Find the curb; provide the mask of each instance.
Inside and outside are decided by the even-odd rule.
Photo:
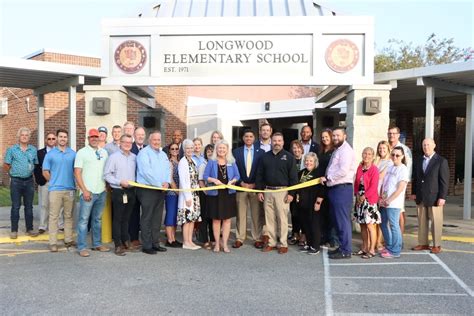
[[[442,240],[445,241],[449,241],[465,243],[474,243],[474,237],[462,236],[442,236]],[[405,233],[404,236],[408,236],[416,238],[419,236],[416,234],[411,234]],[[430,236],[429,238],[430,242],[432,239]]]

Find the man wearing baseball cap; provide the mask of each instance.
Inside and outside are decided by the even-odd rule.
[[[87,226],[90,216],[91,218],[92,250],[103,252],[109,251],[110,249],[102,245],[101,238],[101,227],[102,221],[101,219],[105,203],[106,194],[105,189],[105,182],[103,178],[103,172],[106,160],[108,157],[106,150],[98,146],[99,140],[99,131],[94,128],[89,130],[88,135],[88,145],[78,151],[74,165],[74,172],[77,183],[81,191],[80,199],[79,218],[77,228],[77,248],[81,257],[89,257],[90,255],[86,249],[87,245],[86,236],[87,238]]]
[[[104,148],[106,146],[107,140],[108,129],[104,126],[100,126],[98,129],[99,135],[99,141],[98,145],[100,148]]]

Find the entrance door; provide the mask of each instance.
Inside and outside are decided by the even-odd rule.
[[[298,139],[298,129],[287,128],[283,128],[282,131],[282,132],[284,136],[284,149],[291,152],[290,149],[290,143],[294,140]]]

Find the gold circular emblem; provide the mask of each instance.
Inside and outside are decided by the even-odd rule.
[[[351,41],[347,39],[340,39],[331,43],[327,49],[326,48],[325,59],[327,64],[332,70],[336,72],[343,73],[352,70],[357,64],[359,60],[359,50],[357,46]]]
[[[138,73],[144,66],[147,60],[147,53],[143,45],[137,41],[131,40],[127,40],[119,45],[115,51],[114,57],[116,65],[124,72],[128,74]]]

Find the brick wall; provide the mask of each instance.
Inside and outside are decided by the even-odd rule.
[[[9,114],[0,119],[0,157],[2,165],[3,163],[3,158],[7,148],[17,142],[16,134],[19,127],[26,126],[32,130],[31,144],[36,146],[38,141],[37,134],[37,100],[32,90],[12,88],[0,88],[0,97],[7,97],[9,106]],[[45,133],[53,132],[59,128],[69,129],[68,92],[57,92],[44,95],[45,115]],[[100,67],[100,59],[96,58],[45,52],[29,58],[35,60],[94,67]],[[84,93],[76,93],[77,118],[76,122],[77,136],[76,141],[78,149],[84,146],[85,142],[85,110]],[[8,176],[2,171],[0,178],[0,184],[8,184]],[[27,110],[27,97],[29,100],[29,108],[30,114]]]
[[[179,129],[182,131],[184,138],[186,138],[186,107],[188,92],[186,87],[156,87],[155,92],[155,98],[159,107],[162,107],[165,113],[165,140],[164,144],[167,144],[171,142],[171,136],[174,130]]]
[[[455,178],[456,158],[456,141],[452,138],[457,136],[456,127],[456,122],[457,120],[456,115],[453,111],[449,110],[443,110],[440,114],[441,118],[440,131],[440,135],[439,133],[440,140],[437,144],[436,150],[441,156],[445,157],[448,161],[450,177],[449,182],[449,194],[454,194],[455,183],[456,177]]]
[[[131,98],[127,98],[127,121],[133,122],[135,125],[135,127],[140,126],[138,111],[143,110],[148,109],[148,107],[137,101]]]

